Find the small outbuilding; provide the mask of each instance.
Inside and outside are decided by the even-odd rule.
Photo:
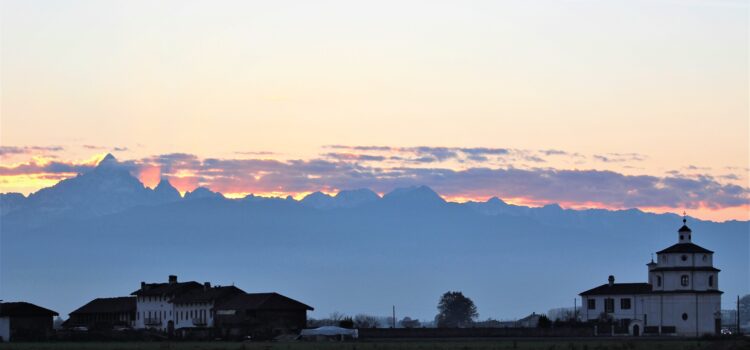
[[[53,316],[59,316],[57,312],[26,302],[7,302],[5,303],[0,303],[0,341],[23,340],[44,340],[52,334],[53,330]]]

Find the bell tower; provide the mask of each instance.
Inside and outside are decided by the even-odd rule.
[[[683,225],[678,231],[678,243],[691,243],[691,239],[692,231],[686,224],[686,215],[687,214],[683,213]]]

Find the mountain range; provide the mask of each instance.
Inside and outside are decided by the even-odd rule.
[[[484,202],[451,203],[425,185],[396,189],[382,196],[368,189],[344,190],[333,196],[317,191],[300,200],[251,196],[233,200],[204,187],[181,195],[165,178],[153,189],[147,188],[110,154],[92,170],[27,196],[12,193],[0,195],[0,299],[31,301],[65,314],[96,297],[125,295],[142,281],[162,281],[171,273],[183,279],[236,285],[253,292],[277,291],[316,307],[313,317],[326,317],[330,312],[387,314],[394,304],[400,317],[432,319],[440,295],[449,290],[460,290],[476,302],[481,318],[509,319],[562,306],[572,306],[577,293],[605,283],[608,275],[615,275],[618,282],[645,282],[647,264],[652,253],[675,243],[682,218],[673,214],[653,214],[636,210],[568,210],[554,204],[538,208],[511,205],[496,197]],[[744,221],[711,222],[688,218],[696,243],[716,252],[715,263],[721,270],[720,287],[724,292],[725,309],[736,295],[750,293],[750,222]]]

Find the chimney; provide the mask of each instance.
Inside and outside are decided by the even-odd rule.
[[[210,282],[205,282],[204,285],[204,290],[208,290],[212,287],[211,286]]]
[[[141,290],[145,290],[146,288],[146,283],[143,281],[141,281]]]
[[[176,284],[177,282],[177,276],[175,275],[169,275],[168,280],[169,284]]]
[[[609,275],[608,279],[608,283],[610,287],[612,287],[615,281],[615,277],[613,275]]]

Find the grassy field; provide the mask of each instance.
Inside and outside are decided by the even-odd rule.
[[[472,349],[489,350],[512,349],[566,350],[675,350],[679,349],[734,350],[750,350],[750,339],[733,339],[716,341],[700,340],[611,340],[590,339],[591,340],[485,340],[450,340],[440,341],[434,340],[359,342],[299,342],[277,343],[188,342],[172,342],[92,343],[78,342],[0,344],[0,350],[93,350],[97,349],[112,350],[162,350],[166,349],[183,350],[341,350],[467,350]]]

